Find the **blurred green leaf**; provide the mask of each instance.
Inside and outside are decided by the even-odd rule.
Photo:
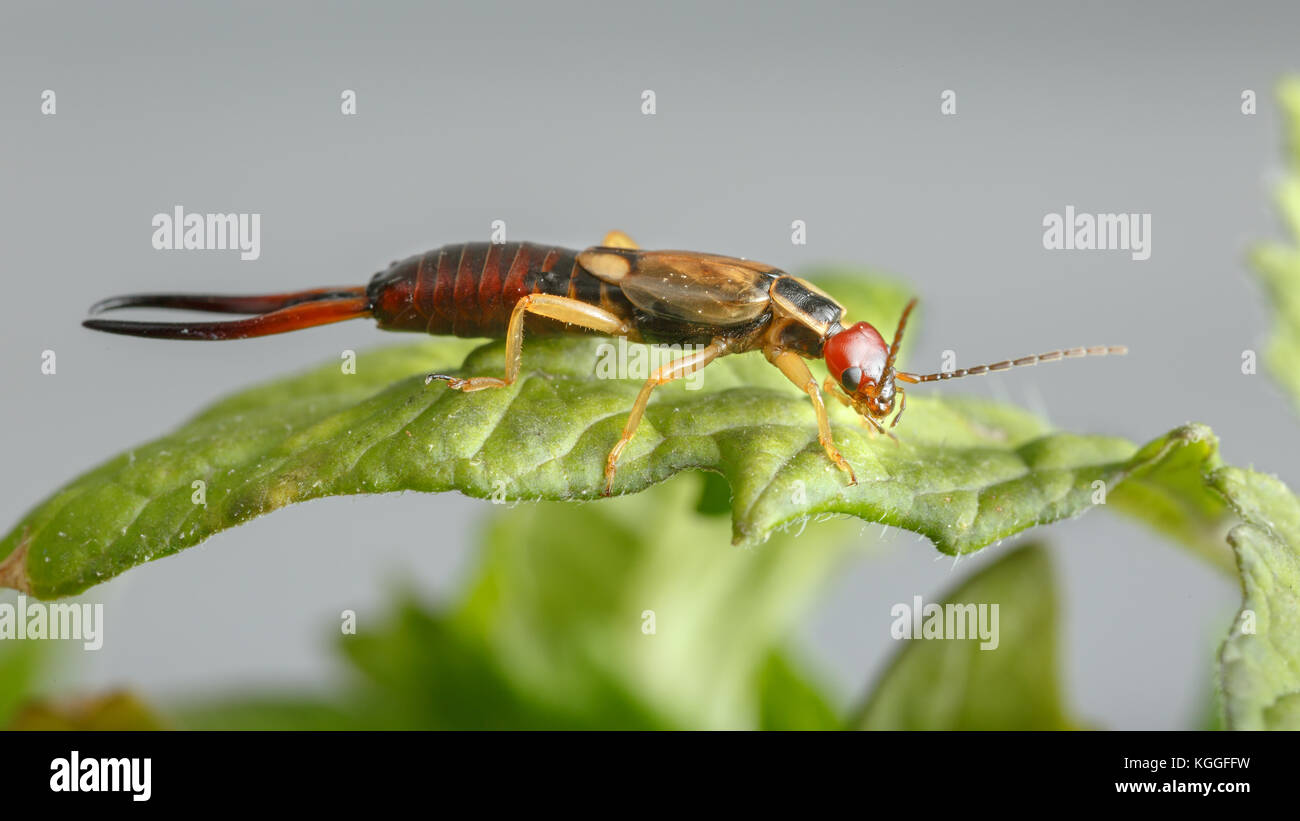
[[[1228,535],[1236,553],[1244,594],[1243,606],[1220,653],[1220,680],[1227,726],[1231,729],[1300,729],[1300,503],[1282,482],[1273,477],[1237,468],[1222,468],[1211,477],[1212,484],[1226,498],[1244,521]]]
[[[579,701],[522,680],[489,636],[466,629],[450,618],[428,613],[408,601],[388,629],[344,642],[348,657],[383,696],[383,704],[395,725],[445,729],[656,729],[664,726],[660,718],[645,708],[623,684],[592,665],[576,665],[567,669],[572,681],[581,682],[584,696]]]
[[[1273,311],[1273,333],[1266,352],[1266,361],[1273,376],[1289,393],[1300,411],[1300,77],[1293,77],[1284,81],[1279,91],[1282,112],[1286,122],[1288,150],[1288,173],[1278,188],[1277,202],[1281,216],[1291,236],[1290,244],[1272,243],[1263,244],[1252,251],[1251,260],[1269,298],[1269,304]]]
[[[50,701],[41,700],[29,702],[15,713],[8,729],[18,731],[138,731],[166,729],[167,725],[138,697],[126,691],[116,691],[101,696],[72,700]]]
[[[852,724],[863,729],[956,730],[1045,730],[1073,728],[1062,702],[1058,669],[1059,614],[1048,554],[1040,546],[1028,545],[1012,551],[978,572],[945,597],[942,604],[997,604],[997,646],[981,650],[981,639],[935,639],[913,638],[904,642]],[[990,606],[988,626],[993,624]]]
[[[758,679],[758,695],[760,707],[759,730],[827,730],[843,728],[843,723],[822,692],[805,674],[794,666],[785,654],[773,652],[760,669]]]
[[[372,713],[374,707],[363,704],[359,696],[349,700],[342,697],[316,697],[303,693],[266,694],[260,691],[241,695],[230,695],[202,702],[186,702],[167,711],[169,717],[178,728],[194,730],[277,730],[322,731],[390,729],[420,729],[385,724]]]
[[[272,697],[234,699],[223,704],[191,705],[178,713],[188,727],[299,728],[329,726],[393,728],[514,729],[837,727],[827,700],[778,648],[830,573],[854,549],[856,526],[844,520],[811,524],[802,534],[776,533],[768,543],[752,550],[727,548],[727,520],[690,511],[706,482],[691,472],[640,494],[598,504],[530,504],[502,510],[486,529],[480,567],[462,602],[432,612],[408,598],[382,626],[341,640],[355,680],[338,698],[315,703]]]
[[[674,726],[693,728],[752,728],[760,723],[759,675],[833,569],[846,559],[859,528],[846,520],[811,524],[802,532],[778,532],[765,544],[752,549],[726,548],[729,527],[725,519],[688,513],[705,482],[698,474],[686,474],[653,490],[607,503],[522,505],[497,517],[488,528],[483,570],[455,618],[466,630],[486,637],[513,675],[533,690],[551,693],[575,712],[594,698],[590,682],[613,681]]]
[[[48,664],[48,655],[45,650],[46,644],[38,640],[0,640],[0,728],[7,727],[21,706],[37,692]]]

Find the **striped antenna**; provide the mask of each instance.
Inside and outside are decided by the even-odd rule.
[[[1012,360],[1006,360],[991,364],[959,369],[953,371],[924,374],[915,374],[904,372],[897,372],[896,378],[907,383],[920,383],[940,381],[1007,370],[1016,367],[1035,365],[1041,362],[1050,362],[1068,358],[1080,358],[1090,356],[1125,355],[1127,351],[1126,346],[1095,346],[1055,350],[1043,354],[1027,356]]]
[[[902,313],[891,345],[888,354],[884,369],[884,373],[888,373],[892,370],[899,351],[908,319],[910,314],[916,305],[918,300],[914,298],[907,303]]]

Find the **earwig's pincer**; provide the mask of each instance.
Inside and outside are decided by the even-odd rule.
[[[1125,354],[1121,346],[1064,349],[955,371],[921,374],[898,371],[895,364],[914,299],[905,306],[891,344],[866,321],[843,327],[844,307],[813,285],[770,266],[738,258],[679,251],[642,251],[625,233],[610,232],[602,244],[581,252],[530,243],[457,243],[392,264],[363,287],[327,288],[267,295],[141,294],[106,299],[91,307],[91,314],[139,306],[254,315],[249,318],[218,322],[145,322],[88,318],[85,327],[112,333],[158,338],[217,340],[252,338],[369,316],[384,330],[506,339],[504,377],[427,374],[425,384],[444,380],[450,389],[470,392],[513,385],[520,373],[525,322],[530,334],[593,333],[641,342],[695,346],[695,352],[661,367],[647,379],[631,409],[622,435],[607,457],[603,492],[610,496],[620,455],[634,436],[654,388],[702,368],[721,356],[758,350],[811,400],[818,424],[818,440],[830,461],[856,483],[854,471],[835,446],[822,391],[855,410],[866,425],[898,442],[893,432],[907,404],[902,384],[941,381],[1067,358]],[[830,374],[820,390],[805,362],[823,358]]]

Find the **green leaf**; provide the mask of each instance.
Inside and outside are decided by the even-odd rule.
[[[412,602],[407,602],[387,629],[357,636],[343,644],[349,658],[367,679],[371,690],[383,696],[369,699],[370,713],[389,717],[388,725],[437,729],[660,729],[664,723],[620,682],[593,668],[572,670],[573,680],[583,682],[584,701],[562,698],[547,688],[531,686],[508,667],[510,659],[500,654],[490,638],[443,615],[429,613]]]
[[[776,682],[769,664],[781,641],[792,632],[809,601],[861,540],[853,538],[860,528],[842,520],[812,525],[803,534],[776,533],[768,543],[752,550],[726,549],[729,526],[724,518],[688,513],[705,482],[693,472],[644,493],[597,504],[522,505],[495,518],[487,533],[482,571],[454,618],[465,633],[489,637],[495,655],[529,691],[548,692],[574,713],[593,700],[591,681],[615,683],[673,726],[688,728],[754,728],[762,723],[763,702],[771,702],[796,673]],[[811,687],[804,684],[800,697],[808,714]]]
[[[1300,503],[1282,482],[1273,477],[1234,468],[1223,468],[1211,476],[1212,485],[1226,498],[1244,521],[1230,532],[1229,540],[1237,556],[1244,594],[1243,606],[1220,653],[1220,681],[1227,724],[1230,729],[1300,729]]]
[[[843,725],[821,690],[782,653],[772,653],[759,672],[758,691],[760,710],[759,730],[788,730],[841,729]]]
[[[1077,726],[1067,718],[1060,693],[1057,644],[1059,616],[1048,554],[1039,546],[1027,545],[1011,552],[971,577],[944,598],[943,605],[989,604],[987,626],[993,627],[992,605],[997,605],[996,646],[981,650],[981,638],[916,639],[906,639],[852,724],[863,729],[953,730],[1038,730],[1069,729]]]
[[[726,549],[727,521],[688,510],[705,484],[698,472],[677,477],[646,492],[594,505],[551,503],[503,508],[484,534],[479,568],[462,601],[432,611],[407,597],[385,623],[340,640],[356,681],[337,696],[316,702],[264,695],[184,708],[179,714],[183,726],[206,728],[360,728],[524,729],[815,728],[839,726],[827,702],[799,668],[777,650],[832,570],[854,549],[856,528],[844,521],[823,523],[798,536],[782,533],[756,551]]]
[[[1207,486],[1206,475],[1220,465],[1217,439],[1207,427],[1189,424],[1145,446],[1130,460],[1133,468],[1109,496],[1107,503],[1115,509],[1133,516],[1161,534],[1181,542],[1206,561],[1226,572],[1236,572],[1225,539],[1229,525],[1228,509],[1222,497]]]
[[[38,640],[0,640],[0,728],[6,728],[22,705],[35,694],[49,666],[49,655],[45,649],[46,644]]]
[[[582,683],[588,702],[557,698],[545,687],[532,687],[512,673],[489,637],[463,629],[446,613],[430,610],[409,599],[399,602],[395,613],[372,630],[344,639],[340,645],[351,672],[347,685],[326,696],[307,697],[299,693],[256,693],[180,705],[171,712],[179,725],[188,729],[291,730],[476,730],[669,729],[670,725],[619,684],[595,669],[569,671]]]
[[[339,703],[327,698],[314,698],[302,693],[275,695],[253,693],[235,697],[230,696],[198,703],[188,703],[168,710],[168,716],[178,728],[193,730],[283,730],[318,731],[388,729],[417,729],[410,726],[392,726],[362,716],[358,705]]]
[[[1274,330],[1266,352],[1266,361],[1273,376],[1289,393],[1296,406],[1300,410],[1300,77],[1292,77],[1281,85],[1279,97],[1286,122],[1289,153],[1288,174],[1279,187],[1276,196],[1281,217],[1291,236],[1290,244],[1270,243],[1259,246],[1250,253],[1251,261],[1269,297],[1268,302],[1274,313]]]
[[[455,365],[469,347],[460,340],[431,341],[361,356],[352,375],[334,365],[249,390],[218,403],[175,432],[113,459],[77,479],[30,513],[0,543],[0,583],[44,597],[73,594],[146,561],[175,553],[218,532],[294,502],[340,494],[457,490],[472,496],[517,499],[600,499],[605,457],[618,437],[639,385],[636,381],[594,379],[598,338],[531,339],[525,348],[525,375],[509,388],[466,394],[424,383],[422,375],[433,369],[478,374],[502,371],[502,346],[496,342],[473,350],[458,369]],[[911,398],[900,444],[871,434],[847,408],[833,408],[836,441],[857,470],[859,484],[850,488],[819,447],[811,405],[757,353],[725,358],[702,373],[702,390],[675,383],[658,390],[638,435],[625,452],[615,489],[632,494],[688,468],[719,471],[730,485],[733,541],[749,547],[812,516],[843,513],[922,533],[948,554],[967,553],[1033,526],[1080,514],[1093,506],[1099,490],[1141,475],[1150,487],[1169,489],[1165,465],[1186,470],[1184,448],[1213,452],[1213,436],[1199,425],[1181,428],[1140,450],[1123,439],[1055,432],[1024,411],[990,402],[919,396]],[[819,280],[849,304],[853,315],[892,328],[906,294],[888,282],[840,273]],[[204,483],[204,504],[196,504],[196,482]]]
[[[167,725],[139,698],[127,691],[115,691],[104,695],[85,699],[54,701],[34,701],[26,704],[15,716],[7,729],[26,731],[143,731],[166,729]]]

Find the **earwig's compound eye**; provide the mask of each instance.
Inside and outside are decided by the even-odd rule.
[[[888,347],[874,327],[865,322],[859,322],[828,338],[823,349],[823,355],[828,369],[833,377],[850,392],[855,392],[864,380],[877,384],[881,380],[888,355]]]
[[[840,379],[841,385],[850,393],[856,392],[861,380],[862,368],[855,366],[846,369],[843,373]]]

